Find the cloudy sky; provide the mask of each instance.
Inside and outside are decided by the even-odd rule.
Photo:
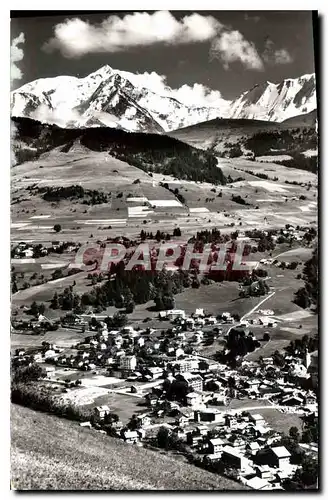
[[[12,89],[37,78],[64,75],[85,76],[106,64],[114,68],[140,74],[140,84],[143,80],[159,91],[167,85],[174,89],[179,100],[200,104],[220,98],[231,99],[258,83],[266,80],[274,82],[314,72],[314,60],[312,18],[312,11],[246,11],[200,11],[114,12],[82,14],[77,11],[66,15],[44,16],[23,17],[17,12],[12,12],[11,27]]]

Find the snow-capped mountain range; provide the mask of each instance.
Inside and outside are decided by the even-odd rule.
[[[315,74],[307,74],[298,78],[292,79],[286,79],[278,84],[267,82],[255,86],[250,90],[242,94],[239,98],[232,102],[230,118],[240,118],[255,119],[280,122],[292,117],[308,113],[317,108],[316,97],[315,78]]]
[[[244,93],[237,100],[229,101],[221,99],[213,102],[211,106],[193,106],[182,103],[169,94],[173,92],[168,86],[164,96],[140,85],[136,74],[113,69],[109,66],[105,66],[84,78],[79,78],[68,76],[60,76],[52,78],[42,78],[26,84],[11,93],[11,116],[33,118],[45,123],[54,123],[65,128],[74,128],[106,126],[130,131],[153,132],[163,133],[216,118],[245,118],[266,120],[279,122],[296,115],[304,114],[316,109],[315,75],[310,74],[294,79],[287,79],[278,84],[266,82]]]

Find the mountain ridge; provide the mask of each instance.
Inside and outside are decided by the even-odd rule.
[[[24,85],[11,93],[11,111],[13,117],[29,117],[49,124],[53,123],[65,128],[78,128],[103,126],[135,132],[165,133],[217,118],[242,118],[278,122],[313,111],[316,107],[315,74],[308,74],[292,79],[286,79],[279,83],[263,82],[242,93],[238,98],[232,101],[219,99],[210,106],[186,105],[174,97],[172,88],[166,87],[166,94],[154,92],[151,88],[138,84],[138,74],[113,69],[107,65],[83,78],[71,76],[60,76],[35,80]]]

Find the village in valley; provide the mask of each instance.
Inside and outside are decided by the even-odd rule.
[[[14,10],[11,22],[11,100],[10,233],[11,488],[16,490],[119,491],[307,491],[320,489],[319,268],[318,188],[320,172],[315,45],[319,13],[310,11],[119,11],[26,15]]]
[[[315,316],[295,305],[293,312],[281,314],[279,302],[275,304],[275,294],[280,292],[279,283],[292,278],[300,269],[297,255],[308,255],[307,247],[315,236],[315,230],[289,225],[276,235],[264,230],[259,241],[237,231],[230,236],[235,242],[240,239],[258,247],[251,255],[250,268],[237,282],[216,282],[208,279],[197,289],[188,284],[187,289],[195,295],[208,288],[226,286],[233,288],[245,306],[222,309],[214,303],[211,307],[177,307],[179,296],[171,296],[168,304],[160,303],[143,311],[143,316],[138,315],[139,307],[126,292],[120,307],[112,316],[100,312],[102,307],[87,306],[85,296],[78,300],[72,291],[76,285],[71,285],[62,296],[55,291],[49,308],[38,302],[16,308],[21,294],[29,290],[20,282],[21,291],[14,295],[12,328],[13,340],[13,368],[24,377],[25,371],[36,372],[35,391],[27,391],[32,407],[42,406],[77,421],[90,432],[102,433],[139,447],[164,450],[211,472],[222,474],[252,489],[259,490],[288,489],[304,471],[311,476],[311,461],[318,458],[318,336],[312,334]],[[62,257],[76,254],[80,245],[56,241],[49,247],[21,242],[12,249],[13,265],[34,256],[34,263],[59,252]],[[288,241],[273,253],[260,246],[266,238],[270,241]],[[85,281],[102,283],[104,277],[97,270],[83,277]],[[66,279],[56,269],[42,287]],[[74,305],[66,307],[62,301],[71,290]],[[76,269],[66,276],[71,280],[83,273]],[[294,334],[288,342],[282,334],[284,328]],[[18,402],[25,395],[21,388],[13,398]],[[163,269],[162,274],[172,280],[173,273]],[[245,310],[241,317],[235,310]],[[253,255],[259,256],[255,266]]]

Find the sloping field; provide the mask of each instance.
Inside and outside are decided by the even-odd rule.
[[[238,119],[215,119],[204,122],[172,131],[169,135],[196,147],[204,148],[205,149],[211,145],[214,139],[218,141],[218,148],[221,149],[225,141],[236,143],[241,140],[244,136],[248,136],[260,132],[267,130],[278,130],[281,126],[280,124],[258,120]]]
[[[75,423],[37,412],[12,404],[11,423],[11,481],[13,489],[22,490],[219,490],[245,490],[244,486],[225,478],[208,472],[154,451],[143,449],[80,427]]]
[[[185,237],[189,237],[201,227],[216,227],[222,231],[229,230],[234,225],[243,230],[255,227],[280,227],[288,223],[295,225],[304,225],[316,220],[316,176],[310,172],[289,168],[273,163],[263,163],[242,158],[230,159],[218,158],[218,165],[224,174],[236,181],[218,187],[210,183],[178,180],[173,176],[156,173],[149,175],[142,170],[110,156],[109,152],[73,149],[65,153],[56,148],[50,152],[42,154],[37,160],[24,163],[12,168],[12,238],[17,241],[29,240],[47,242],[57,239],[81,242],[103,240],[107,237],[115,237],[123,232],[128,237],[137,237],[142,229],[155,234],[157,230],[172,232],[175,226],[179,226]],[[26,188],[35,184],[41,186],[69,186],[77,184],[87,189],[95,189],[107,193],[109,202],[93,205],[84,204],[82,199],[62,199],[59,203],[45,201],[40,194],[33,194]],[[312,182],[312,188],[289,183],[301,181],[305,183]],[[60,224],[62,229],[58,235],[53,229],[54,224]],[[233,198],[240,196],[248,205],[237,203]],[[174,194],[175,188],[182,197],[182,204]],[[266,174],[268,179],[258,178],[258,174]],[[168,184],[169,190],[163,187],[164,182]]]

